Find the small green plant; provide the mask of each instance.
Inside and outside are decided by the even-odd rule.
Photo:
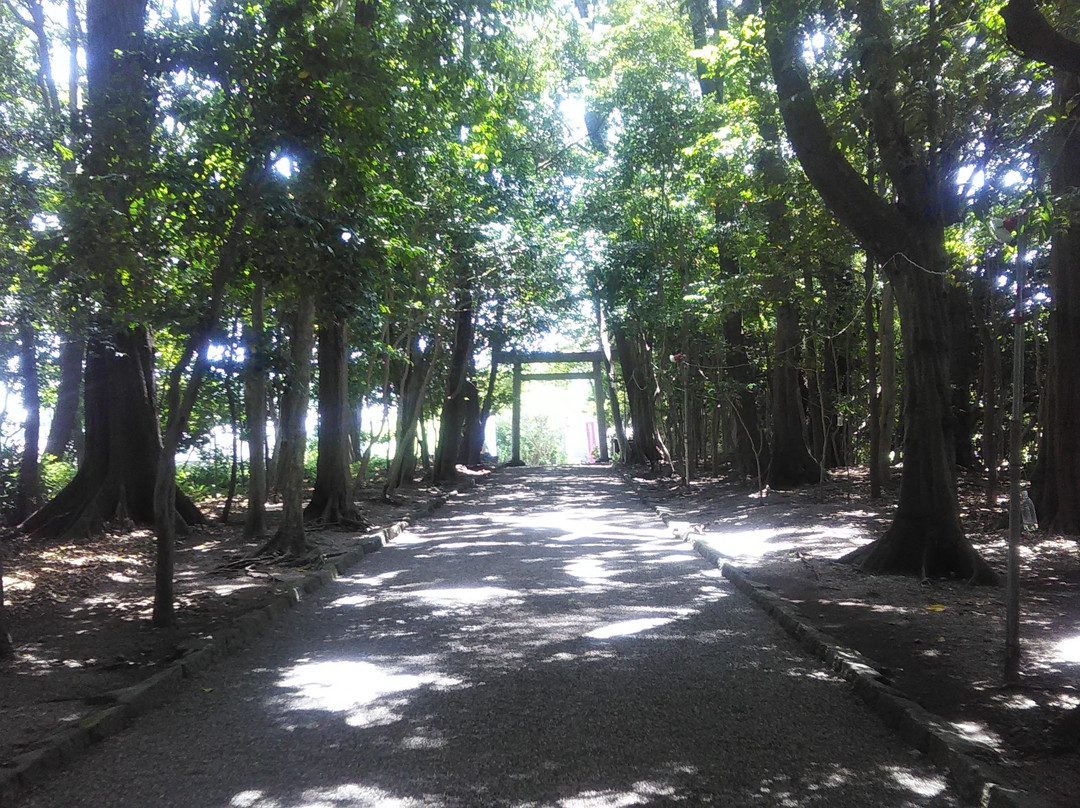
[[[214,453],[195,458],[178,466],[177,471],[177,482],[179,487],[196,501],[203,500],[226,495],[230,482],[232,458],[219,450]]]
[[[45,499],[50,499],[67,485],[74,477],[77,471],[77,465],[69,460],[57,458],[46,454],[42,459],[40,465],[40,475],[42,486],[42,494]]]

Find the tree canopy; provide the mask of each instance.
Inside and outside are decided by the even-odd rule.
[[[507,400],[495,357],[563,333],[584,349],[614,345],[609,406],[627,460],[680,473],[726,473],[763,488],[818,483],[835,467],[870,463],[885,480],[890,458],[902,468],[893,527],[853,560],[869,569],[992,580],[995,574],[967,544],[956,515],[957,467],[981,471],[994,501],[1006,428],[999,404],[1010,317],[1024,317],[1026,351],[1052,358],[1024,388],[1024,465],[1047,529],[1080,532],[1079,446],[1059,436],[1078,433],[1076,277],[1078,10],[1064,0],[938,3],[933,0],[608,0],[573,3],[532,0],[269,0],[265,2],[6,0],[0,7],[0,245],[5,293],[0,341],[4,390],[20,396],[26,420],[1,422],[2,497],[8,520],[37,535],[82,536],[118,519],[156,524],[165,587],[170,547],[202,514],[176,482],[175,452],[205,443],[221,428],[251,441],[267,478],[247,492],[255,508],[273,491],[301,497],[307,408],[319,409],[318,468],[308,520],[362,523],[351,486],[368,475],[375,444],[394,436],[386,496],[422,467],[443,483],[480,458],[486,419]],[[1028,267],[1031,295],[1012,312],[1009,267],[1019,259]],[[274,548],[303,553],[303,521]],[[79,468],[67,485],[52,472],[58,457]],[[160,591],[160,621],[169,622],[171,595]],[[1013,233],[1021,228],[1028,249],[1018,257]],[[51,426],[41,442],[39,412]]]

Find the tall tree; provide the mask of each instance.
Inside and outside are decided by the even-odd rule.
[[[88,344],[85,373],[86,447],[84,460],[68,487],[23,523],[23,529],[38,534],[80,536],[97,529],[106,520],[121,516],[145,523],[154,522],[154,485],[161,448],[154,387],[152,338],[146,326],[132,319],[137,296],[148,281],[138,237],[146,228],[137,203],[149,160],[153,107],[144,69],[146,0],[89,0],[87,7],[87,110],[90,121],[89,147],[73,190],[77,203],[72,239],[87,276],[95,280],[94,292],[98,308],[95,333]],[[179,517],[189,523],[203,518],[191,501],[181,495],[178,500]]]
[[[306,435],[305,420],[308,407],[314,334],[315,301],[312,295],[301,290],[297,293],[294,313],[290,316],[289,351],[289,363],[278,428],[281,433],[281,442],[277,460],[278,465],[277,488],[282,500],[282,514],[277,530],[267,545],[269,551],[297,557],[303,556],[308,550],[304,525],[303,498],[304,461],[306,448]]]
[[[997,576],[964,536],[959,520],[954,457],[953,420],[950,409],[948,308],[946,290],[949,263],[945,248],[945,230],[956,202],[946,187],[949,169],[935,145],[928,152],[906,131],[897,96],[897,71],[891,26],[881,0],[860,0],[855,5],[858,29],[859,76],[866,83],[868,109],[882,165],[891,182],[896,202],[879,196],[845,157],[824,119],[808,77],[803,48],[805,9],[795,0],[764,0],[767,45],[787,135],[805,172],[834,214],[880,261],[895,290],[900,311],[904,357],[904,466],[899,500],[893,522],[884,536],[849,556],[869,571],[917,574],[928,577],[957,575],[977,582],[995,582]]]
[[[1053,105],[1057,116],[1048,157],[1055,223],[1050,258],[1051,267],[1050,292],[1052,301],[1048,329],[1049,356],[1042,407],[1042,432],[1032,492],[1041,527],[1080,537],[1080,375],[1073,371],[1080,351],[1080,204],[1076,203],[1080,186],[1080,106],[1075,102],[1080,93],[1080,41],[1066,37],[1050,25],[1033,0],[1012,0],[1000,11],[1007,24],[1008,42],[1026,58],[1054,67]]]

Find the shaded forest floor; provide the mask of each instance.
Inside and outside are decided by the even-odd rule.
[[[786,600],[807,621],[873,660],[898,688],[984,747],[983,761],[997,769],[1005,782],[1036,794],[1051,805],[1080,805],[1080,752],[1055,751],[1053,729],[1080,700],[1080,548],[1073,539],[1027,533],[1023,548],[1022,628],[1025,680],[1020,688],[1003,688],[1004,588],[974,587],[951,581],[920,582],[912,578],[865,575],[835,560],[852,548],[882,533],[895,495],[871,505],[864,471],[840,471],[826,485],[761,497],[745,485],[716,480],[696,481],[688,494],[669,478],[634,478],[640,494],[676,524],[698,525],[701,539]],[[230,525],[214,521],[181,543],[176,573],[181,624],[168,633],[150,628],[154,542],[150,530],[117,530],[81,543],[16,540],[5,543],[5,589],[19,656],[0,668],[0,763],[41,743],[46,736],[99,709],[106,694],[142,680],[160,666],[178,658],[222,623],[262,604],[313,568],[244,561],[260,544],[241,539],[242,513],[234,513]],[[983,555],[1003,571],[1006,531],[1001,521],[1004,505],[992,511],[982,507],[981,479],[961,479],[965,529]],[[374,526],[387,526],[440,493],[434,488],[415,487],[401,490],[401,507],[375,501],[375,490],[364,493],[363,514]],[[359,533],[317,529],[308,535],[314,547],[328,559],[357,544]],[[214,520],[220,504],[206,503],[205,512]]]
[[[793,491],[767,491],[763,498],[746,486],[713,479],[696,480],[688,493],[670,478],[634,477],[644,498],[681,530],[693,527],[689,540],[702,540],[754,580],[771,588],[806,622],[874,661],[892,684],[986,750],[979,756],[1007,782],[1056,806],[1080,806],[1080,750],[1060,752],[1056,731],[1068,711],[1080,704],[1080,546],[1072,539],[1028,532],[1022,539],[1021,625],[1023,681],[1012,689],[1003,685],[1005,607],[1003,587],[975,587],[960,581],[921,581],[907,576],[870,576],[836,560],[849,551],[881,534],[888,525],[896,492],[891,492],[879,503],[871,503],[865,468],[837,471],[829,483]],[[973,476],[960,478],[964,529],[983,556],[1004,576],[1007,533],[1006,499],[994,511],[985,507],[984,479]]]
[[[52,733],[72,725],[109,702],[108,693],[134,684],[198,646],[213,632],[244,613],[260,607],[327,562],[355,547],[366,533],[314,528],[307,535],[314,552],[303,564],[250,558],[265,541],[242,538],[243,511],[234,508],[228,525],[220,521],[222,502],[205,502],[200,505],[210,522],[179,541],[176,570],[178,626],[170,631],[151,628],[155,543],[151,529],[110,529],[100,536],[82,541],[43,541],[18,537],[0,544],[4,557],[4,592],[16,650],[15,661],[0,664],[0,766],[17,754],[37,748]],[[438,489],[418,485],[397,489],[398,506],[381,501],[381,486],[364,491],[360,509],[373,530],[394,524],[441,494]],[[268,505],[268,525],[273,530],[279,517],[280,505]]]

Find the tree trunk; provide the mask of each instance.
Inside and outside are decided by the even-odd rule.
[[[626,449],[624,462],[629,464],[646,463],[654,470],[663,462],[664,454],[656,417],[655,401],[659,390],[653,370],[648,348],[639,334],[630,335],[625,326],[619,325],[613,331],[627,395],[633,434]]]
[[[19,340],[20,374],[22,381],[22,404],[26,414],[23,432],[23,447],[19,468],[12,523],[19,524],[41,503],[41,481],[39,459],[40,421],[40,395],[37,357],[36,334],[32,323],[25,317],[20,317],[18,325]]]
[[[459,459],[460,449],[467,411],[466,399],[469,389],[467,378],[473,344],[473,297],[470,289],[463,285],[458,292],[455,333],[440,421],[440,431],[433,464],[433,482],[437,484],[455,481],[457,475],[456,466]]]
[[[882,492],[882,484],[887,466],[882,463],[880,418],[881,400],[878,388],[877,330],[874,315],[873,295],[875,274],[875,263],[872,257],[867,254],[864,269],[864,319],[867,365],[867,390],[869,446],[869,475],[872,499],[880,499]]]
[[[888,482],[891,478],[891,459],[896,429],[896,410],[897,388],[895,321],[895,297],[891,283],[885,279],[882,291],[879,316],[880,372],[880,392],[878,409],[879,427],[879,465],[882,483]]]
[[[979,331],[982,344],[981,368],[983,373],[982,384],[982,465],[987,477],[985,493],[986,506],[991,509],[997,507],[998,480],[1003,432],[1001,398],[1003,375],[1002,348],[998,338],[1000,317],[995,304],[992,276],[996,274],[989,265],[975,283],[978,307],[981,314]]]
[[[1080,187],[1080,108],[1071,102],[1080,91],[1080,75],[1059,70],[1055,74],[1055,105],[1060,110],[1068,110],[1068,115],[1058,123],[1056,158],[1051,175],[1052,196],[1059,201],[1055,209],[1055,220],[1066,219],[1068,224],[1056,230],[1052,239],[1050,293],[1052,304],[1048,322],[1049,356],[1042,409],[1045,415],[1037,465],[1033,477],[1032,494],[1041,527],[1060,534],[1080,537],[1080,375],[1075,369],[1080,350],[1080,205],[1067,201]]]
[[[305,421],[308,407],[311,378],[311,362],[314,339],[314,299],[312,295],[302,293],[292,318],[290,338],[290,360],[284,393],[282,397],[279,427],[281,438],[277,461],[277,488],[282,500],[282,514],[280,523],[266,549],[272,552],[297,557],[304,555],[308,549],[304,525],[303,492],[306,439]]]
[[[72,481],[49,502],[23,522],[21,529],[38,536],[80,538],[100,530],[107,520],[128,520],[146,525],[154,523],[154,488],[162,446],[154,395],[150,336],[143,327],[117,332],[110,340],[94,339],[88,343],[85,376],[85,412],[86,432],[85,457]],[[177,492],[177,515],[188,525],[204,522],[203,517],[191,501]]]
[[[327,316],[318,325],[318,451],[316,475],[312,496],[304,512],[305,521],[356,527],[367,527],[352,496],[349,435],[351,419],[348,391],[349,374],[347,325],[341,317]]]
[[[733,473],[738,477],[758,478],[760,485],[765,483],[761,479],[762,463],[768,454],[765,434],[761,424],[761,417],[754,390],[754,376],[744,331],[742,314],[734,311],[725,318],[723,326],[726,376],[732,393],[727,398],[729,413],[725,445],[726,453],[730,459]]]
[[[83,371],[83,358],[85,351],[85,344],[84,340],[66,339],[61,342],[59,353],[59,381],[57,393],[57,400],[45,448],[45,453],[55,458],[63,458],[73,438],[78,420],[80,389]]]
[[[470,375],[466,378],[464,404],[465,414],[462,441],[459,456],[459,462],[467,467],[474,467],[480,465],[484,442],[484,419],[482,419],[482,408],[479,389],[472,375],[474,371],[470,369]]]
[[[805,173],[834,214],[881,261],[897,296],[904,353],[904,466],[899,500],[893,523],[883,537],[847,556],[869,571],[944,577],[954,575],[978,582],[996,582],[997,576],[965,537],[959,522],[954,459],[954,425],[950,410],[948,308],[945,283],[949,263],[944,245],[945,179],[934,174],[923,151],[905,133],[895,94],[897,64],[892,54],[892,38],[884,8],[880,0],[864,0],[856,8],[863,44],[859,67],[868,89],[867,101],[881,162],[891,181],[900,205],[879,196],[845,158],[820,112],[803,63],[799,8],[793,0],[764,0],[767,47],[788,136]]]
[[[243,532],[245,538],[262,537],[267,534],[266,516],[267,482],[266,453],[266,428],[267,418],[266,393],[267,381],[266,372],[267,362],[265,336],[263,286],[260,279],[256,279],[252,303],[252,322],[250,328],[246,328],[245,339],[248,356],[244,381],[244,395],[248,435],[249,459],[248,503]]]
[[[924,578],[958,576],[980,583],[996,583],[997,575],[966,539],[960,526],[955,477],[955,420],[950,412],[949,367],[949,307],[947,297],[944,254],[936,260],[929,250],[920,257],[904,261],[898,257],[888,266],[901,312],[901,332],[904,349],[904,403],[905,425],[904,460],[899,501],[893,523],[884,536],[846,556],[867,571],[917,574]]]
[[[951,353],[950,372],[952,395],[952,408],[956,424],[955,441],[956,462],[958,466],[973,470],[976,465],[974,436],[976,416],[973,393],[977,378],[978,362],[976,330],[970,295],[965,287],[949,286],[950,336]]]
[[[788,278],[779,278],[780,288],[776,298],[776,340],[771,377],[772,414],[770,444],[772,449],[769,463],[768,484],[774,488],[787,488],[818,482],[822,476],[818,463],[807,449],[805,413],[801,388],[798,350],[800,341],[798,309],[794,301],[794,283]]]
[[[418,338],[414,337],[410,345],[410,360],[401,384],[398,405],[398,423],[396,435],[396,453],[388,466],[386,482],[383,493],[385,499],[392,499],[393,492],[407,480],[415,466],[415,450],[418,426],[422,428],[423,407],[432,373],[441,344],[438,338],[427,357],[420,349]]]

